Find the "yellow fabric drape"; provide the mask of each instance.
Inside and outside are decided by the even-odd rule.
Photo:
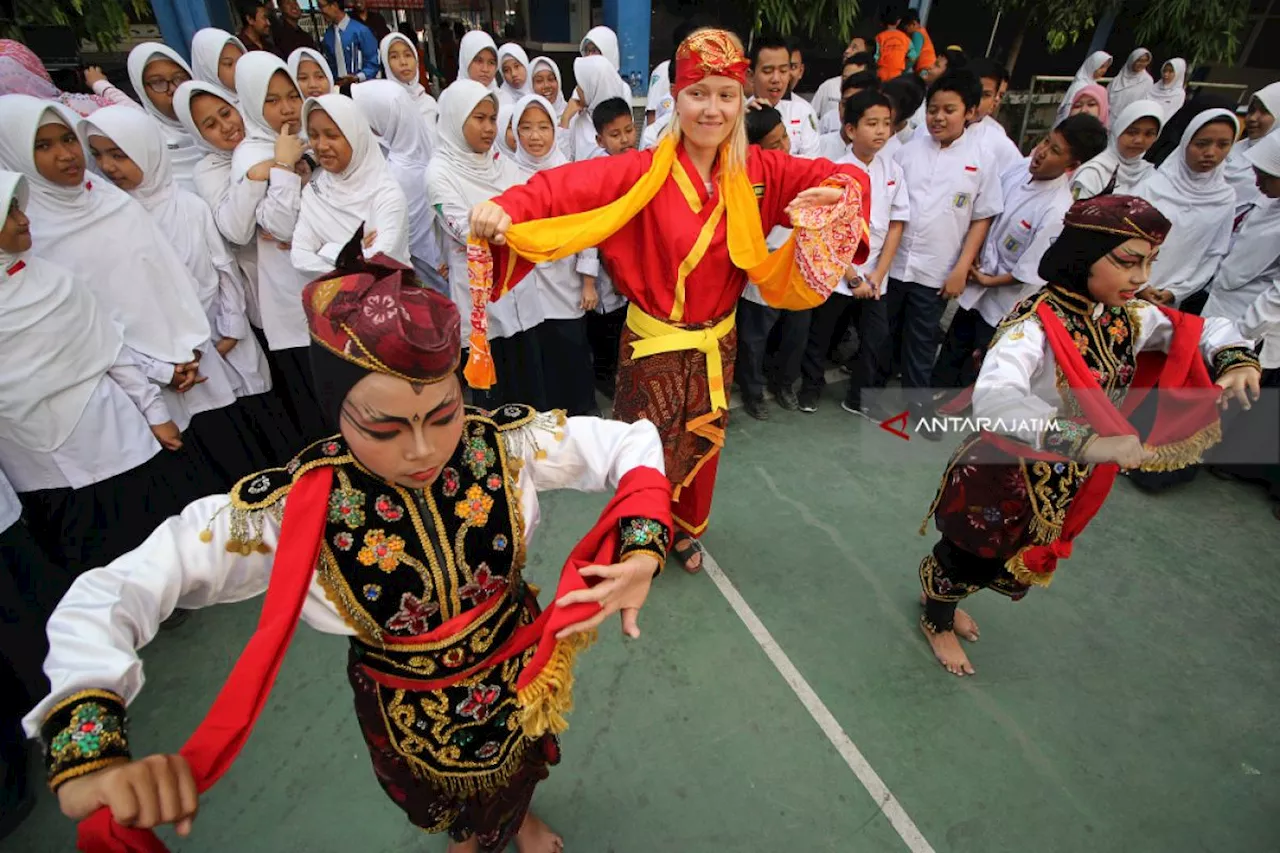
[[[712,327],[692,330],[670,325],[643,312],[634,303],[628,306],[626,322],[628,327],[642,339],[632,344],[632,358],[638,359],[657,354],[687,350],[697,350],[704,354],[707,364],[708,385],[713,412],[728,410],[728,404],[723,372],[723,363],[720,352],[720,341],[734,329],[735,315],[731,314]]]

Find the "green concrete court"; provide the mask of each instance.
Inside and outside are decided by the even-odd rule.
[[[815,416],[775,411],[767,424],[734,415],[707,547],[720,569],[689,577],[672,565],[659,581],[641,618],[642,640],[624,644],[613,626],[581,661],[577,709],[563,743],[564,761],[534,799],[538,812],[565,835],[569,853],[753,853],[757,851],[1152,852],[1280,850],[1280,670],[1276,623],[1280,597],[1277,524],[1261,491],[1204,476],[1173,495],[1146,497],[1122,480],[1052,587],[1015,604],[988,592],[969,606],[984,631],[972,653],[979,674],[962,682],[937,668],[918,630],[916,565],[931,541],[915,534],[951,446],[902,441],[841,410],[832,390]],[[172,848],[183,853],[411,853],[445,848],[408,825],[373,780],[342,675],[346,641],[301,629],[268,708],[236,767],[204,802],[193,838]],[[199,720],[255,623],[257,602],[201,612],[146,650],[148,686],[132,710],[136,752],[174,751]],[[549,495],[529,574],[545,584],[602,503],[595,496]],[[3,853],[71,851],[74,830],[47,797],[23,829],[0,846]],[[747,621],[729,603],[738,593]]]

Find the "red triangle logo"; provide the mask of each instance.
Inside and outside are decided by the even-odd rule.
[[[910,436],[905,430],[908,420],[909,412],[906,409],[899,414],[881,422],[879,426],[883,429],[905,440],[910,440]]]

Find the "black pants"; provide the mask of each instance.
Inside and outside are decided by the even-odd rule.
[[[946,305],[938,289],[915,283],[890,279],[888,291],[885,296],[891,340],[894,348],[901,349],[902,386],[909,405],[918,412],[930,406],[929,382],[936,349],[940,321]]]
[[[622,328],[625,324],[627,309],[626,305],[608,313],[591,312],[587,313],[588,335],[593,356],[595,377],[598,382],[608,384],[611,388],[616,377]]]
[[[761,305],[746,299],[740,299],[737,313],[738,345],[735,371],[739,386],[746,397],[753,399],[762,399],[766,388],[791,388],[799,377],[810,321],[810,311],[786,311]],[[777,346],[772,358],[767,358],[771,333],[777,326]]]
[[[995,334],[995,328],[989,325],[976,309],[960,309],[955,314],[933,366],[931,382],[934,388],[965,389],[977,379],[982,357]]]
[[[812,310],[808,336],[802,361],[802,390],[813,392],[824,387],[827,359],[836,335],[850,323],[856,324],[860,346],[846,393],[845,403],[854,408],[861,406],[861,392],[863,388],[883,388],[888,379],[890,364],[888,313],[885,300],[860,300],[844,294],[833,293],[824,304]]]
[[[931,553],[922,560],[919,571],[922,588],[926,596],[925,613],[926,626],[936,633],[953,629],[955,612],[960,601],[983,589],[989,589],[1017,600],[1023,598],[1030,587],[1017,581],[1005,568],[1004,560],[999,558],[984,558],[962,549],[944,537],[939,539]]]
[[[595,396],[593,358],[588,338],[588,321],[586,315],[574,319],[545,320],[535,328],[540,346],[547,404],[551,409],[564,409],[569,416],[580,416],[598,412]]]

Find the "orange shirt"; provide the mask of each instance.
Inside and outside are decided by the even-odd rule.
[[[918,31],[923,38],[923,43],[921,49],[914,67],[915,71],[919,72],[934,65],[936,61],[936,52],[929,35],[922,26]]]
[[[878,54],[877,61],[879,78],[883,81],[887,81],[903,74],[906,69],[906,57],[910,47],[910,37],[899,29],[887,29],[877,34],[876,39]]]

